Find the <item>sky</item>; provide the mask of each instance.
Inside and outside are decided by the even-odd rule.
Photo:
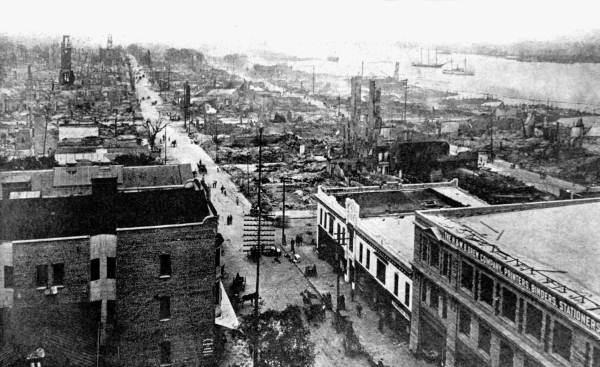
[[[348,43],[388,43],[397,41],[429,44],[486,42],[493,43],[506,43],[524,40],[549,40],[564,36],[580,35],[600,27],[597,20],[600,8],[600,2],[592,0],[570,0],[566,1],[544,0],[327,0],[181,0],[158,1],[98,0],[94,1],[60,0],[13,0],[4,2],[1,7],[0,34],[58,37],[62,34],[70,34],[74,40],[85,40],[94,43],[104,43],[108,33],[112,34],[115,44],[144,43],[164,43],[179,47],[199,47],[203,45],[216,45],[226,52],[261,47],[302,56],[326,53],[333,44]]]

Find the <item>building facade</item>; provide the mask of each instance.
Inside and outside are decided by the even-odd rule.
[[[220,260],[220,249],[216,245],[218,217],[209,200],[208,188],[196,179],[187,184],[148,188],[118,188],[117,176],[91,179],[91,194],[79,196],[0,200],[0,259],[1,345],[0,359],[4,365],[23,364],[27,355],[40,347],[45,351],[44,366],[94,366],[100,363],[118,366],[213,366],[214,322],[219,301],[218,283],[215,270]]]
[[[454,207],[487,205],[480,200],[459,189],[456,181],[441,183],[404,185],[388,185],[384,187],[319,188],[316,197],[317,201],[318,255],[342,271],[344,281],[348,282],[374,305],[393,327],[400,332],[407,332],[411,317],[413,284],[411,263],[413,254],[413,229],[414,211],[419,208],[430,207]]]
[[[417,212],[415,223],[415,239],[413,269],[414,288],[410,345],[411,350],[444,366],[508,366],[523,367],[556,366],[600,367],[600,320],[597,276],[592,264],[596,263],[600,254],[596,247],[600,232],[588,219],[600,214],[600,200],[587,199],[474,208],[448,209]]]

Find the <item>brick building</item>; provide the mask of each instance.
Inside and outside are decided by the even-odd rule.
[[[220,249],[216,246],[217,214],[209,200],[208,187],[198,180],[188,180],[185,184],[147,187],[123,187],[118,176],[106,173],[91,178],[90,192],[80,195],[0,200],[0,339],[1,345],[0,360],[3,365],[22,365],[27,355],[38,348],[45,350],[44,366],[95,366],[98,362],[121,366],[212,366],[214,323],[219,301],[219,290],[215,270],[220,261]]]
[[[488,205],[458,188],[458,181],[449,182],[421,184],[395,185],[387,185],[383,187],[349,187],[329,188],[319,187],[317,195],[317,224],[319,256],[326,260],[334,267],[339,267],[343,273],[344,281],[349,282],[374,305],[378,305],[382,315],[389,318],[389,322],[397,331],[407,331],[411,317],[411,298],[413,286],[411,261],[413,256],[414,216],[415,210],[429,208],[474,207]]]
[[[586,199],[549,202],[502,205],[477,208],[445,209],[417,212],[415,222],[413,318],[411,326],[410,349],[446,366],[510,366],[521,367],[554,366],[600,367],[600,285],[598,274],[600,227],[596,224],[600,213],[600,199]]]

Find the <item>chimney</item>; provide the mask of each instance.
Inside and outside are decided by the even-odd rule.
[[[94,234],[111,234],[115,232],[117,227],[116,218],[116,210],[115,206],[117,194],[117,177],[102,177],[98,178],[92,178],[92,204],[95,210],[94,217],[95,215],[93,230]]]

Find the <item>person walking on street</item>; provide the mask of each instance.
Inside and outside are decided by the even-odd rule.
[[[359,304],[356,305],[357,316],[360,318],[362,318],[362,306]]]
[[[239,204],[239,199],[236,195],[236,206],[240,205]]]

